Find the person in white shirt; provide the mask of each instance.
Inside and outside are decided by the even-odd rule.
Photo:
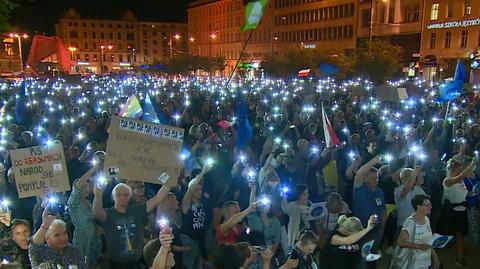
[[[424,190],[420,186],[423,184],[424,180],[420,165],[415,165],[414,169],[408,168],[403,168],[400,173],[400,177],[402,184],[394,189],[394,194],[398,217],[397,222],[397,226],[401,228],[406,219],[416,210],[412,207],[411,201],[416,195],[421,194],[425,195]]]
[[[443,181],[443,186],[444,190],[442,199],[443,203],[441,222],[442,233],[446,235],[453,235],[455,244],[456,264],[463,266],[467,265],[464,255],[464,238],[468,233],[468,214],[465,206],[466,202],[466,198],[468,191],[464,183],[465,178],[473,175],[473,172],[478,159],[477,155],[473,160],[466,157],[458,157],[456,156],[448,161],[446,169],[446,177]]]
[[[429,269],[427,268],[437,269],[440,265],[438,257],[430,244],[433,234],[430,226],[430,222],[427,216],[431,213],[431,203],[427,195],[420,194],[415,196],[411,201],[412,208],[415,208],[415,212],[405,220],[397,242],[398,245],[402,248],[400,256],[405,256],[406,260],[403,264],[402,269]],[[403,252],[407,252],[409,251],[413,251],[413,255],[409,255]]]

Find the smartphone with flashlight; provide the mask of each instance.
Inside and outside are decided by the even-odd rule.
[[[64,204],[60,202],[58,198],[54,196],[50,197],[49,196],[47,203],[47,211],[49,215],[53,215],[54,216],[63,214],[65,210],[65,208]]]

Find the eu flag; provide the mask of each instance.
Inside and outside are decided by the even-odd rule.
[[[455,99],[461,95],[463,88],[463,84],[466,82],[467,78],[467,73],[462,61],[458,58],[454,80],[440,86],[440,100],[445,101],[450,101]]]
[[[248,109],[243,96],[240,92],[238,92],[236,112],[236,115],[238,123],[238,127],[237,148],[239,150],[243,150],[253,136],[253,131],[248,119]]]

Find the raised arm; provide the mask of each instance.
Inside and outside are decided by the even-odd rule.
[[[212,165],[208,164],[206,164],[202,169],[202,171],[190,182],[187,190],[182,201],[182,211],[185,215],[187,213],[189,208],[191,204],[191,198],[192,194],[196,189],[197,188],[203,184],[203,179],[204,175],[208,173],[212,167]]]
[[[95,217],[98,221],[103,222],[106,220],[106,212],[104,208],[103,207],[103,202],[102,198],[103,194],[103,189],[99,188],[95,183],[93,191],[94,193],[93,208],[93,212]]]
[[[170,177],[160,189],[155,196],[146,201],[146,209],[147,213],[149,213],[157,207],[167,196],[171,189],[177,185],[178,179],[173,177]]]
[[[375,165],[380,163],[381,155],[377,155],[372,159],[361,167],[360,168],[357,172],[356,176],[355,174],[354,187],[356,188],[360,187],[363,183],[363,180],[366,173],[372,169]]]
[[[478,161],[478,157],[476,155],[475,157],[470,163],[461,173],[456,176],[452,177],[447,177],[445,180],[445,184],[448,188],[449,187],[457,183],[459,183],[467,176],[471,173],[472,173],[473,169]]]
[[[255,202],[256,198],[256,186],[255,182],[250,182],[249,185],[251,190],[249,199],[249,203],[252,204]]]
[[[32,243],[35,244],[43,244],[45,243],[45,239],[46,233],[49,228],[51,224],[55,219],[55,216],[49,215],[47,209],[45,208],[42,214],[42,224],[40,228],[34,235],[32,239]]]
[[[371,216],[368,222],[368,227],[360,231],[350,235],[346,237],[343,237],[339,235],[334,235],[331,240],[331,244],[336,246],[343,245],[350,245],[355,243],[362,239],[363,237],[375,227],[376,218],[375,216]]]
[[[234,215],[225,222],[224,223],[220,225],[220,231],[223,235],[224,234],[234,226],[239,223],[249,214],[255,211],[258,204],[254,203],[253,203],[246,209]]]
[[[74,188],[71,193],[69,198],[67,202],[67,205],[71,208],[80,205],[81,191],[88,183],[88,179],[94,175],[97,169],[96,166],[94,166],[89,170],[77,180],[73,183]]]
[[[414,170],[412,173],[409,177],[407,181],[403,186],[400,195],[400,197],[404,198],[409,192],[413,189],[416,182],[416,179],[421,169],[421,166],[417,165],[416,164]]]

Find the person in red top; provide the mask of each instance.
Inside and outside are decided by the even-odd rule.
[[[253,203],[246,209],[240,212],[240,208],[238,202],[234,201],[225,202],[222,208],[222,214],[224,218],[224,222],[218,225],[216,229],[216,239],[219,244],[226,244],[224,243],[234,244],[238,242],[240,238],[243,228],[240,222],[249,214],[255,211],[257,207],[257,203]]]

